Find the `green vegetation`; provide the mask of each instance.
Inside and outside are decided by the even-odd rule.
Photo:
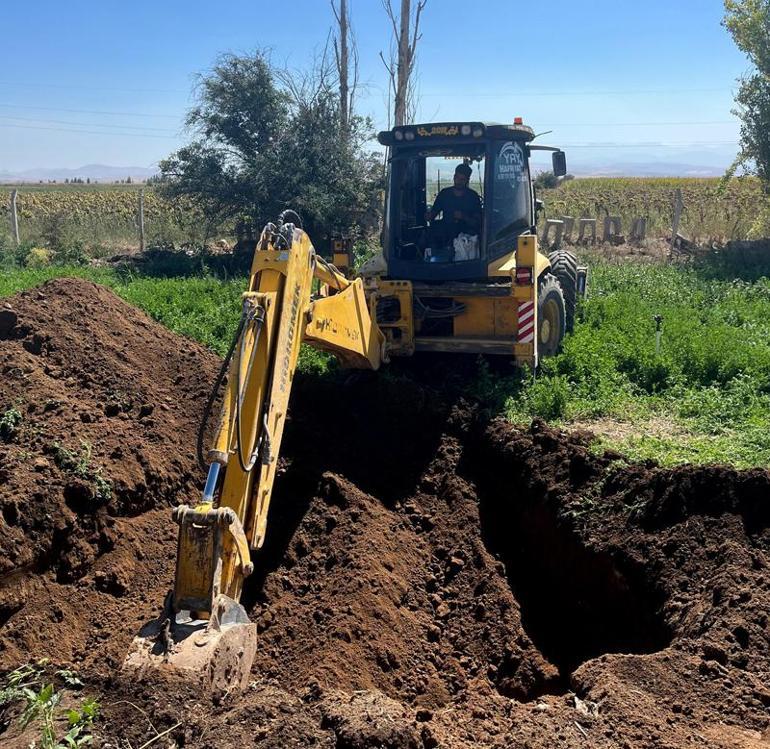
[[[142,309],[156,320],[175,332],[198,341],[208,347],[220,356],[224,356],[235,332],[241,307],[241,298],[245,285],[245,278],[223,279],[210,276],[155,278],[123,274],[110,269],[72,266],[54,266],[45,268],[10,268],[0,276],[0,299],[58,277],[74,277],[85,278],[109,287],[125,300]],[[300,358],[300,371],[321,372],[328,368],[331,360],[330,356],[304,346]]]
[[[14,407],[10,407],[0,414],[0,439],[4,441],[10,441],[15,435],[22,420],[22,414]]]
[[[92,484],[94,489],[94,500],[98,503],[105,503],[110,500],[112,493],[112,484],[102,476],[100,467],[95,468],[91,465],[92,447],[87,441],[81,441],[80,452],[75,452],[63,447],[58,442],[54,442],[51,449],[54,460],[58,467]]]
[[[749,177],[726,180],[691,178],[595,178],[567,180],[550,190],[544,176],[537,195],[544,201],[546,217],[570,216],[602,218],[607,215],[621,215],[625,232],[634,218],[648,217],[648,237],[664,237],[670,230],[675,189],[682,190],[684,206],[680,231],[691,240],[704,242],[763,237],[770,231],[770,209],[759,178]],[[90,258],[101,258],[139,247],[136,221],[138,194],[136,185],[20,185],[18,202],[22,245],[17,248],[11,241],[9,215],[10,188],[0,185],[0,265],[38,268],[53,265],[83,264]],[[224,238],[230,242],[248,225],[253,232],[262,220],[255,213],[245,224],[242,216],[219,213],[207,203],[215,198],[183,194],[183,185],[173,182],[160,187],[145,187],[145,222],[148,247],[200,248]],[[355,220],[366,228],[361,239],[365,242],[371,233],[371,223],[378,214],[381,194],[369,184],[354,204],[341,200],[335,201],[353,211],[353,217],[339,218],[332,204],[316,205],[317,190],[302,200],[285,197],[280,205],[295,204],[311,219],[317,210],[322,211],[314,221],[325,226],[341,226]],[[264,213],[273,219],[280,206],[266,207]],[[175,197],[164,197],[159,190],[170,193],[174,184]],[[283,171],[275,170],[282,180]],[[362,210],[369,218],[361,219]]]
[[[32,248],[45,249],[60,255],[59,260],[72,262],[79,257],[103,257],[139,246],[137,222],[139,191],[134,185],[19,185],[17,205],[22,246],[18,251],[20,261],[24,265]],[[201,246],[208,239],[215,239],[225,228],[206,223],[191,201],[183,198],[167,199],[160,196],[155,189],[146,186],[144,202],[146,241],[148,246],[190,245]],[[1,185],[0,190],[0,255],[11,253],[10,218],[10,186]]]
[[[33,664],[26,664],[8,674],[0,690],[0,717],[4,718],[10,709],[21,709],[17,721],[20,730],[25,731],[33,727],[39,731],[38,740],[33,741],[29,746],[38,746],[42,749],[74,749],[92,744],[92,726],[99,712],[99,703],[91,698],[86,698],[69,708],[59,708],[65,693],[56,688],[57,681],[69,689],[78,689],[83,684],[71,670],[58,670],[50,678],[47,660],[41,660]]]
[[[748,279],[724,280],[713,266],[690,267],[592,262],[591,296],[582,308],[574,334],[566,339],[562,354],[544,361],[537,380],[515,387],[503,406],[511,419],[521,421],[537,416],[566,423],[578,422],[605,434],[604,442],[636,458],[653,458],[663,463],[725,461],[740,466],[770,464],[770,281],[756,270]],[[656,353],[655,314],[664,317],[660,353]]]
[[[544,202],[546,217],[553,218],[564,216],[599,218],[600,223],[607,214],[621,216],[624,231],[628,232],[633,219],[645,216],[648,220],[647,235],[652,238],[670,236],[675,190],[682,190],[683,210],[679,232],[693,241],[705,243],[767,236],[770,224],[766,200],[759,179],[746,177],[727,180],[699,178],[589,178],[564,181],[556,190],[539,190],[538,195]]]
[[[339,92],[332,78],[321,69],[307,75],[276,68],[267,52],[256,51],[248,55],[224,54],[200,80],[195,103],[185,119],[194,140],[160,162],[162,179],[159,184],[160,194],[192,202],[209,222],[234,225],[239,237],[257,237],[267,221],[275,221],[285,208],[297,210],[309,235],[318,239],[331,230],[358,235],[376,232],[381,206],[382,161],[365,144],[372,136],[372,122],[352,114],[342,126]]]
[[[740,151],[731,171],[739,167],[756,174],[762,181],[766,191],[770,191],[770,4],[765,0],[725,0],[725,15],[723,24],[730,32],[736,45],[749,59],[752,69],[739,80],[739,89],[736,96],[737,109],[734,113],[741,118]]]
[[[589,297],[580,309],[574,334],[566,339],[562,353],[543,362],[537,378],[502,375],[499,367],[482,364],[468,391],[517,423],[539,417],[564,425],[576,424],[596,431],[601,437],[600,446],[610,446],[636,458],[653,458],[665,464],[684,462],[726,462],[741,466],[770,464],[770,279],[770,269],[739,261],[680,266],[630,262],[611,262],[592,258]],[[223,356],[237,325],[243,279],[222,280],[211,277],[160,279],[122,276],[108,270],[47,269],[13,271],[0,278],[0,297],[58,274],[86,275],[113,288],[117,293],[175,331],[204,343]],[[299,369],[321,375],[333,366],[329,357],[304,346]],[[664,317],[660,351],[656,354],[655,314]]]

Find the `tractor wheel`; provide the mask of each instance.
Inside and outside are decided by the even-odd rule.
[[[551,273],[555,276],[562,288],[566,313],[566,332],[572,332],[574,328],[575,315],[577,296],[577,258],[571,251],[559,249],[549,254],[549,259],[551,263]]]
[[[539,358],[556,354],[559,350],[566,331],[566,322],[565,301],[562,289],[556,277],[548,273],[540,278],[538,292],[537,348]]]

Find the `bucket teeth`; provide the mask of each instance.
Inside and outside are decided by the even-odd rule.
[[[257,639],[256,625],[250,621],[244,607],[224,594],[216,598],[209,620],[191,619],[186,611],[176,615],[168,608],[155,620],[144,626],[133,642],[121,670],[122,676],[132,679],[157,679],[163,681],[185,682],[216,699],[247,687],[256,651]]]

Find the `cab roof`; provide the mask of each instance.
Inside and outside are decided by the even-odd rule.
[[[504,139],[517,138],[528,142],[534,139],[535,135],[534,130],[529,126],[517,123],[511,124],[505,124],[494,122],[457,121],[457,122],[422,123],[410,124],[396,127],[390,130],[382,131],[377,135],[379,143],[386,146],[401,145],[409,145],[418,142],[422,144],[437,141],[445,142],[458,140],[475,142],[485,139]]]

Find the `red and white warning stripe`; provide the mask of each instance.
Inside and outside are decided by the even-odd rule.
[[[518,304],[518,332],[517,341],[521,343],[529,343],[534,341],[535,313],[535,306],[533,301],[525,301]]]

